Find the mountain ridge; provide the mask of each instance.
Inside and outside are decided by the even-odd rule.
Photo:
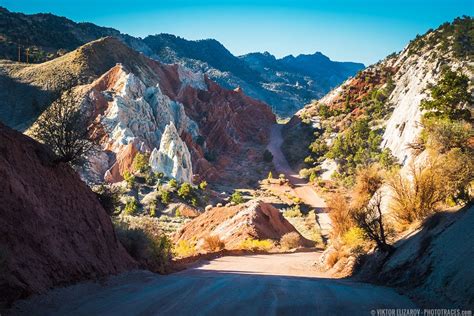
[[[92,23],[86,22],[77,23],[69,19],[51,14],[37,14],[29,15],[11,12],[6,9],[0,7],[0,58],[12,60],[18,60],[18,46],[21,46],[21,60],[25,62],[27,48],[29,62],[41,62],[55,58],[84,44],[102,37],[113,36],[118,38],[132,48],[154,59],[167,63],[178,63],[196,71],[202,72],[224,87],[230,89],[241,88],[250,96],[271,105],[275,112],[283,116],[291,115],[313,99],[319,98],[346,79],[365,66],[357,63],[355,68],[348,71],[338,71],[340,62],[328,61],[325,66],[330,68],[322,74],[315,77],[316,70],[309,74],[302,74],[300,69],[293,67],[270,69],[270,74],[258,71],[243,58],[234,55],[215,39],[207,39],[192,41],[174,35],[162,33],[148,36],[144,38],[134,37],[112,28],[98,26]],[[285,72],[279,77],[279,71]]]

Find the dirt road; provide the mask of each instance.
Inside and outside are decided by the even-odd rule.
[[[371,310],[379,308],[414,308],[413,303],[407,298],[398,294],[392,289],[344,280],[330,279],[313,270],[312,265],[320,253],[296,253],[294,254],[260,255],[237,257],[224,257],[198,265],[188,270],[171,275],[163,276],[141,271],[120,275],[100,284],[94,283],[86,283],[62,289],[56,290],[18,305],[14,312],[24,315],[219,315],[370,315]]]
[[[281,146],[283,142],[282,134],[281,132],[283,125],[279,124],[275,124],[272,128],[270,141],[267,147],[269,151],[273,154],[273,161],[275,168],[279,173],[283,173],[295,187],[295,190],[298,195],[305,203],[318,210],[323,210],[326,206],[325,202],[308,184],[306,180],[300,177],[298,173],[293,170],[286,159],[281,150]]]
[[[325,201],[319,196],[306,180],[302,178],[291,168],[282,151],[281,150],[281,146],[283,142],[282,134],[281,132],[283,125],[279,124],[275,124],[272,128],[270,140],[267,148],[273,155],[273,161],[275,168],[279,173],[283,173],[295,187],[294,191],[303,202],[313,208],[317,211],[317,218],[322,232],[324,236],[328,235],[331,228],[331,222],[327,213],[325,213],[326,205]]]

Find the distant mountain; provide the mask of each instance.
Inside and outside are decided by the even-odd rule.
[[[152,58],[165,63],[177,63],[204,74],[224,87],[230,89],[241,88],[247,94],[271,105],[274,111],[283,116],[291,115],[310,101],[321,97],[348,78],[364,68],[364,64],[335,62],[320,53],[310,55],[288,56],[282,59],[277,59],[269,53],[253,53],[239,57],[235,56],[216,40],[211,39],[192,41],[168,34],[161,34],[149,36],[143,39],[130,36],[112,28],[101,27],[91,23],[77,23],[66,18],[48,14],[40,14],[28,15],[12,12],[0,7],[0,59],[18,60],[18,50],[20,46],[20,59],[24,62],[28,56],[29,63],[37,63],[53,59],[79,47],[87,42],[108,36],[114,36],[134,49]]]

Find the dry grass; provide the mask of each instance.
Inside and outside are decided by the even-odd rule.
[[[302,241],[300,235],[296,232],[291,232],[282,236],[280,240],[280,245],[282,249],[293,249],[297,248],[302,245],[301,244]]]
[[[271,240],[259,240],[251,238],[247,238],[240,244],[238,248],[243,250],[256,251],[268,251],[272,250],[275,246],[274,242]]]
[[[217,236],[208,236],[204,238],[204,240],[203,249],[207,251],[208,252],[216,252],[224,249],[225,247],[225,243]]]
[[[336,193],[331,196],[327,204],[328,209],[330,218],[332,222],[332,229],[331,233],[333,237],[337,237],[341,236],[349,230],[354,224],[350,212],[349,206],[345,197],[345,196],[339,193]]]
[[[393,191],[393,195],[391,203],[391,207],[394,217],[403,225],[409,224],[415,221],[422,220],[435,211],[439,205],[446,197],[445,184],[440,167],[437,163],[431,161],[424,166],[419,166],[411,165],[407,177],[399,173],[394,174],[388,179],[388,183]]]

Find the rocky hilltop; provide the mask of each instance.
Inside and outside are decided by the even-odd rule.
[[[165,63],[178,63],[197,72],[201,72],[225,88],[232,89],[241,87],[246,94],[271,105],[275,112],[283,116],[289,116],[311,100],[319,98],[359,70],[364,68],[364,64],[345,62],[335,62],[320,53],[312,55],[289,56],[278,60],[268,54],[255,53],[238,57],[233,55],[220,43],[214,39],[191,41],[168,34],[161,34],[149,36],[143,39],[130,36],[111,28],[100,27],[91,23],[76,23],[68,19],[50,14],[40,14],[28,15],[10,12],[6,9],[0,7],[0,58],[18,61],[18,45],[22,48],[21,58],[24,62],[28,51],[28,61],[36,63],[54,59],[91,41],[108,36],[114,36],[132,48],[152,58]]]
[[[165,65],[144,56],[111,36],[87,44],[65,55],[44,63],[31,65],[8,63],[3,67],[12,80],[12,88],[27,84],[40,91],[38,95],[53,94],[62,88],[72,85],[75,94],[96,130],[103,151],[90,158],[91,167],[82,174],[90,182],[115,182],[123,180],[124,171],[130,170],[132,160],[138,151],[150,154],[150,164],[154,170],[182,181],[192,181],[193,177],[215,181],[226,177],[228,181],[236,180],[241,160],[254,162],[256,167],[261,161],[270,130],[275,118],[268,106],[247,96],[241,92],[223,89],[204,75],[193,73],[180,65]],[[16,126],[22,126],[36,119],[33,103],[24,100],[20,107],[18,102],[6,112],[10,119],[2,118]],[[251,170],[240,170],[249,173],[249,178],[257,175]],[[10,99],[16,96],[10,92]]]
[[[372,143],[373,148],[361,148],[369,154],[393,155],[400,164],[405,165],[413,158],[411,145],[415,143],[422,128],[421,123],[422,110],[420,108],[420,101],[428,97],[427,90],[439,81],[442,71],[447,68],[465,73],[472,78],[471,64],[473,54],[472,39],[466,38],[467,29],[472,28],[472,19],[467,17],[457,19],[452,23],[445,23],[436,30],[432,30],[410,42],[400,53],[395,53],[375,64],[368,67],[319,100],[307,105],[294,116],[286,129],[286,153],[288,160],[296,166],[313,168],[318,165],[321,169],[323,179],[330,179],[334,171],[343,172],[338,166],[354,158],[354,152],[350,158],[327,153],[335,145],[342,149],[344,136],[354,132],[358,122],[366,124],[372,132],[366,144]],[[309,147],[292,150],[292,143],[296,137]],[[304,158],[309,156],[313,157],[304,163]],[[316,131],[318,136],[314,138],[313,131]],[[366,157],[370,160],[375,157]]]
[[[62,164],[52,165],[52,154],[43,146],[29,138],[0,124],[0,174],[2,178],[0,188],[0,306],[35,293],[43,292],[53,287],[118,273],[136,267],[136,263],[128,254],[116,238],[111,221],[94,194],[69,166]]]

